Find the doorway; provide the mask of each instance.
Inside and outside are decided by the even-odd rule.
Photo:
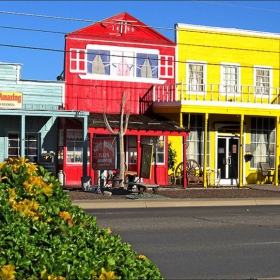
[[[233,136],[218,136],[218,140],[217,159],[217,168],[220,169],[220,174],[221,178],[220,181],[220,185],[238,185],[239,179],[239,137]]]

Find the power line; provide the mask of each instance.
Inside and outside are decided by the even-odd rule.
[[[87,22],[94,23],[105,23],[110,24],[117,23],[113,20],[114,21],[102,20],[97,21],[95,20],[91,20],[76,18],[53,16],[38,14],[31,14],[27,13],[17,12],[1,11],[0,9],[0,13],[4,14],[15,15],[26,16],[44,18],[73,21]],[[175,28],[171,28],[158,26],[144,25],[140,25],[130,23],[134,27],[135,27],[158,29],[173,31],[174,31],[178,30]],[[196,30],[192,32],[195,32],[206,33],[206,34],[211,33],[216,33],[212,31],[200,31]],[[219,4],[214,2],[201,1],[202,2],[212,4]],[[237,34],[228,34],[226,35],[235,36],[242,36],[241,34],[235,35]],[[181,27],[180,31],[186,31],[191,32],[189,29],[183,30]],[[248,35],[247,35],[242,35],[246,37],[252,37]],[[280,12],[280,10],[270,10]],[[235,29],[238,30],[245,30],[243,29]],[[261,32],[259,31],[254,31],[257,32]],[[271,33],[269,32],[264,32],[267,33]],[[251,36],[253,37],[255,37],[255,36]],[[239,6],[242,7],[244,6]],[[221,33],[220,31],[219,34]],[[275,34],[277,33],[272,33]]]
[[[235,50],[237,49],[241,51],[252,51],[257,52],[257,51],[261,52],[274,53],[279,53],[280,49],[279,51],[273,51],[261,49],[239,48],[221,46],[207,45],[202,45],[186,43],[177,43],[177,45],[187,46],[204,47],[227,49]],[[64,35],[70,34],[64,32],[58,31],[44,30],[40,29],[26,28],[18,27],[4,26],[0,26],[0,28],[7,29],[20,30],[27,31],[48,33]],[[268,38],[262,37],[262,39],[270,39],[280,40],[280,36],[279,38]],[[91,36],[92,38],[92,34],[82,34],[79,36]],[[207,33],[207,34],[211,33],[212,35],[212,32],[205,32],[198,31],[199,34],[200,33]],[[192,32],[197,32],[197,31],[190,30],[192,31],[187,30],[185,31]],[[230,36],[233,34],[229,34],[225,33],[225,36],[229,35]],[[220,34],[220,32],[214,32],[214,34]],[[136,38],[134,41],[137,42]],[[240,37],[241,36],[235,35],[236,36]],[[256,37],[251,36],[254,38]],[[174,44],[176,44],[175,41]]]
[[[72,51],[68,50],[63,50],[46,48],[38,47],[23,46],[17,45],[5,44],[1,44],[0,42],[0,47],[8,47],[19,48],[35,50],[48,51],[58,52],[63,53],[69,53]],[[175,63],[182,64],[187,64],[190,62],[177,60],[172,60],[172,63],[177,64]],[[245,65],[241,65],[236,67],[245,68],[254,69],[254,66]],[[215,63],[207,62],[206,65],[216,66],[220,66],[221,64],[219,63]],[[135,59],[137,57],[133,56],[129,56],[126,55],[121,57],[127,58],[131,58]],[[107,56],[112,57],[118,57],[120,56],[110,54]],[[280,70],[280,68],[271,68],[274,70]],[[157,61],[160,62],[160,58],[157,59]],[[88,54],[86,51],[83,53]],[[155,60],[154,58],[153,60]],[[85,62],[87,62],[86,60]]]

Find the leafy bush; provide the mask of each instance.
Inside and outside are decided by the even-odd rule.
[[[138,255],[128,243],[122,242],[120,235],[112,235],[110,229],[101,229],[97,227],[96,218],[85,213],[80,207],[72,205],[68,196],[63,190],[59,181],[42,167],[29,163],[24,158],[10,159],[0,164],[0,279],[74,279],[163,279],[157,267],[147,258],[143,255]]]
[[[175,149],[173,149],[172,144],[172,142],[169,142],[168,145],[168,170],[172,170],[174,173],[175,169],[175,165],[177,161],[177,159],[176,161],[177,153]]]

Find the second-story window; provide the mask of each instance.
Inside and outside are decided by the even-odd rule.
[[[170,78],[174,77],[174,56],[160,55],[159,49],[148,49],[124,47],[110,46],[87,45],[86,49],[71,49],[70,56],[70,72],[75,73],[79,73],[82,79],[115,80],[145,82],[146,79],[152,80],[156,83],[161,83],[160,78]]]
[[[261,95],[268,95],[270,94],[271,84],[271,68],[269,68],[255,67],[255,93]]]
[[[205,91],[205,64],[201,63],[193,62],[188,62],[187,65],[187,91],[191,92],[195,92],[202,93]]]
[[[109,51],[101,50],[89,50],[88,52],[87,69],[88,73],[93,74],[106,75],[110,75],[110,60]]]
[[[235,94],[239,92],[239,66],[237,65],[227,65],[223,64],[225,65],[221,65],[221,93],[228,94]]]

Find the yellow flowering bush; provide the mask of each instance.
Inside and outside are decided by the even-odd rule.
[[[144,255],[139,255],[126,243],[122,243],[119,235],[112,235],[110,228],[98,229],[96,222],[96,218],[87,214],[79,207],[73,206],[68,196],[64,191],[59,180],[42,167],[31,163],[26,159],[20,157],[0,163],[0,280],[45,279],[60,280],[75,279],[163,279],[157,267]]]

